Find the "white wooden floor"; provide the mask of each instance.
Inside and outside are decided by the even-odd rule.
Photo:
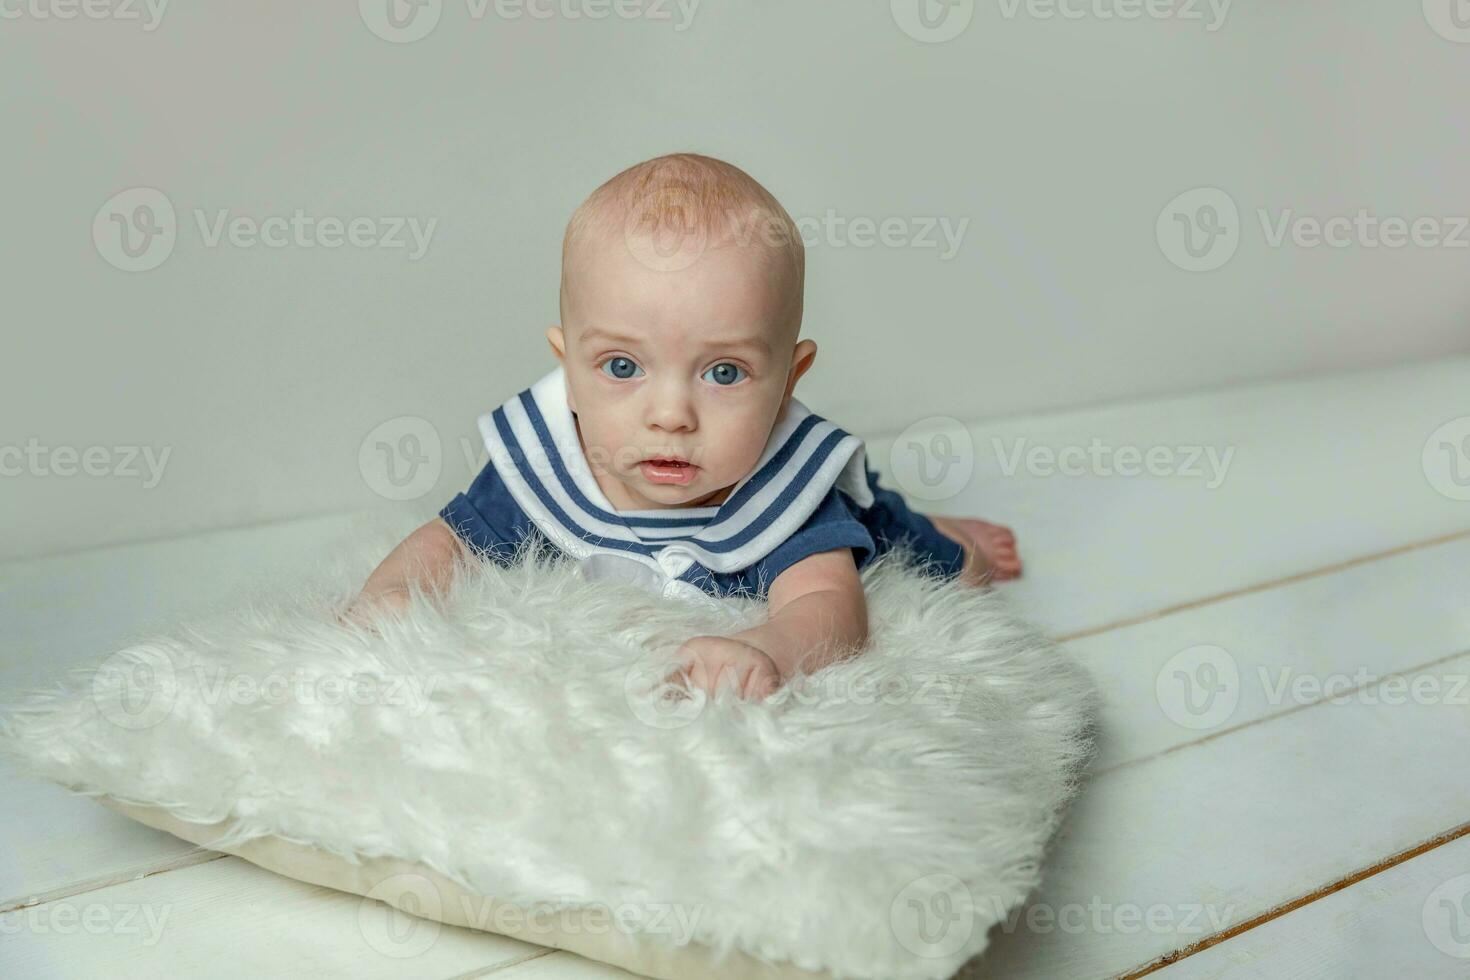
[[[992,948],[963,974],[970,978],[1175,977],[1470,977],[1470,500],[1470,439],[1470,358],[1375,372],[1206,393],[1184,398],[973,426],[977,477],[962,495],[921,510],[991,517],[1015,527],[1028,574],[1006,588],[1027,615],[1070,644],[1105,690],[1105,736],[1093,779],[1058,835],[1040,892],[1025,912],[994,930]],[[249,977],[592,978],[628,975],[568,954],[445,926],[410,960],[392,953],[420,944],[384,941],[388,930],[406,928],[355,897],[290,881],[131,823],[92,802],[0,773],[0,977]],[[0,686],[29,685],[122,644],[162,616],[204,611],[253,582],[305,567],[348,523],[326,518],[0,565]],[[1205,475],[1006,473],[1001,461],[1021,437],[1027,447],[1209,447],[1234,453],[1218,487]],[[892,437],[868,440],[876,467],[886,473]],[[1443,447],[1429,437],[1454,419],[1468,419]]]

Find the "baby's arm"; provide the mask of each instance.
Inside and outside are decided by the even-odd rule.
[[[763,650],[775,663],[784,682],[799,669],[806,674],[846,657],[867,644],[868,626],[866,600],[851,548],[845,547],[807,556],[786,568],[771,584],[768,591],[769,611],[768,621],[733,637]]]
[[[390,552],[371,574],[349,610],[347,616],[373,604],[402,609],[409,600],[409,582],[416,579],[422,587],[438,589],[446,583],[457,555],[461,553],[464,547],[460,539],[443,519],[437,516],[414,531]]]
[[[687,641],[681,649],[685,664],[683,671],[693,683],[713,693],[724,670],[731,670],[737,690],[745,697],[765,697],[799,670],[809,674],[866,646],[868,627],[866,600],[850,547],[845,547],[807,556],[788,567],[772,582],[767,593],[769,611],[767,622],[729,637],[699,636]]]

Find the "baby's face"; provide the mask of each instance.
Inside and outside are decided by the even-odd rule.
[[[754,469],[798,376],[810,365],[810,358],[796,371],[795,359],[816,349],[809,339],[796,346],[783,322],[783,287],[752,247],[734,246],[708,250],[692,266],[676,271],[655,271],[638,260],[620,238],[612,243],[588,243],[581,257],[577,282],[563,310],[566,322],[548,333],[554,349],[560,350],[585,455],[610,502],[620,510],[717,505],[727,497],[731,488]],[[676,471],[678,482],[671,482],[644,461],[675,456],[693,464]]]

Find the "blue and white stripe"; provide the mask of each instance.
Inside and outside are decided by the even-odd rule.
[[[669,575],[666,560],[671,553],[686,555],[714,573],[737,572],[760,560],[800,527],[835,484],[863,508],[874,502],[867,482],[863,441],[815,414],[793,396],[754,468],[719,506],[617,512],[598,485],[583,452],[567,400],[564,368],[560,366],[479,420],[480,429],[494,466],[522,510],[557,546],[580,560],[599,552],[628,556]]]

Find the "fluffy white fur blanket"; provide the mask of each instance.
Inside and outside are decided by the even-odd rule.
[[[314,844],[345,857],[390,855],[419,861],[479,894],[528,905],[646,909],[628,928],[701,943],[840,977],[927,980],[949,976],[987,945],[987,930],[1038,885],[1042,853],[1091,755],[1095,691],[1090,676],[1067,653],[1010,613],[1001,595],[922,576],[904,551],[892,552],[863,571],[871,618],[871,647],[862,655],[794,680],[765,703],[742,702],[727,690],[712,699],[664,683],[680,641],[695,634],[735,632],[762,619],[765,603],[733,597],[708,606],[663,598],[633,586],[585,581],[570,563],[531,553],[519,568],[464,562],[440,604],[417,594],[404,616],[386,615],[367,628],[339,625],[335,617],[406,527],[379,524],[303,588],[243,597],[239,609],[172,628],[74,673],[51,691],[29,692],[0,712],[0,747],[24,769],[84,793],[165,807],[185,822],[236,821],[235,841],[270,835]],[[685,936],[667,930],[669,909],[682,911]]]

